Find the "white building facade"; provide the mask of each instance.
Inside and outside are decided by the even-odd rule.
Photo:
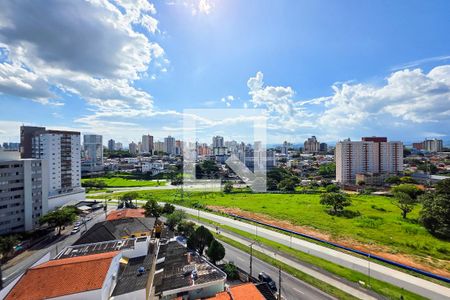
[[[402,142],[394,141],[389,141],[385,138],[363,138],[363,141],[355,141],[345,140],[337,143],[335,152],[336,170],[336,181],[348,184],[354,184],[356,179],[356,174],[375,173],[381,173],[396,174],[403,171],[403,146]]]

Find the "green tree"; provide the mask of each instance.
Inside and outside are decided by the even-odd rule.
[[[393,204],[397,206],[402,211],[402,215],[403,219],[406,219],[408,213],[412,211],[417,203],[417,199],[413,198],[407,193],[399,191],[395,191],[397,192],[394,192]]]
[[[294,180],[291,178],[284,178],[277,186],[277,188],[282,191],[286,191],[290,192],[291,191],[295,191],[296,184]]]
[[[61,233],[62,227],[66,226],[70,224],[75,221],[76,217],[76,213],[74,212],[73,208],[61,208],[61,209],[50,212],[39,219],[40,224],[47,224],[52,227],[57,228],[58,228],[58,235],[62,234]]]
[[[389,177],[385,179],[385,183],[390,184],[400,184],[401,182],[401,178],[399,176],[393,175],[394,176],[389,176]]]
[[[418,187],[413,184],[401,184],[397,186],[391,188],[391,190],[395,196],[395,193],[404,193],[410,196],[414,200],[418,198],[418,196],[422,194],[423,192]]]
[[[232,263],[231,262],[225,264],[223,270],[227,275],[227,279],[233,280],[238,279],[239,279],[239,275],[236,266]]]
[[[225,249],[221,243],[214,239],[209,246],[207,251],[207,255],[214,265],[225,257]]]
[[[336,193],[340,192],[340,190],[339,186],[338,186],[334,184],[330,184],[326,186],[325,189],[327,193]]]
[[[439,237],[450,238],[450,179],[445,179],[437,184],[435,192],[432,192],[422,195],[420,199],[423,205],[420,215],[419,220],[430,233]]]
[[[120,196],[120,200],[125,201],[131,201],[136,199],[140,196],[139,195],[137,192],[131,191],[132,192],[127,192]]]
[[[156,200],[152,199],[150,199],[145,203],[143,207],[145,211],[145,216],[148,217],[155,217],[157,220],[161,215],[163,210],[161,206],[158,204]]]
[[[223,191],[224,193],[228,193],[227,194],[232,192],[233,188],[233,183],[228,181],[227,181],[224,186]]]
[[[334,214],[338,214],[340,212],[346,207],[351,205],[351,200],[349,196],[345,194],[341,193],[325,193],[320,195],[320,204],[324,205],[328,207],[331,207]]]
[[[325,177],[331,177],[335,176],[336,172],[336,167],[335,163],[327,163],[329,164],[324,164],[320,165],[318,174]]]
[[[194,233],[188,238],[187,243],[188,248],[197,250],[200,255],[202,255],[206,246],[210,245],[212,241],[214,238],[210,231],[206,228],[203,226],[201,226],[196,229]]]
[[[7,236],[4,236],[0,237],[0,253],[2,256],[2,260],[6,260],[7,258],[14,248],[14,246],[18,244],[19,240],[18,239],[15,235],[11,235]]]
[[[169,203],[165,203],[163,208],[162,211],[163,214],[168,214],[168,215],[172,214],[175,210],[175,206]]]
[[[178,232],[184,236],[187,237],[191,236],[195,231],[195,223],[194,223],[190,221],[183,221],[179,223],[177,227]]]
[[[168,227],[172,230],[174,230],[176,226],[182,222],[186,217],[186,213],[185,212],[180,210],[175,210],[171,215],[170,213],[167,217],[166,223]]]

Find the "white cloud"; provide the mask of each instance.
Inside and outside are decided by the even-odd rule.
[[[227,107],[231,107],[232,102],[235,100],[234,96],[230,95],[227,96],[222,98],[221,97],[221,102],[225,103]]]
[[[0,93],[29,99],[43,104],[62,105],[58,92],[72,93],[84,99],[96,112],[93,117],[117,115],[120,110],[126,111],[125,115],[147,115],[153,110],[153,100],[150,94],[134,87],[134,81],[146,76],[150,63],[161,61],[157,64],[166,70],[166,66],[169,62],[162,47],[134,28],[137,24],[151,33],[157,32],[158,21],[152,16],[157,12],[154,5],[145,0],[134,1],[118,0],[111,2],[98,0],[74,2],[61,2],[52,0],[43,5],[37,2],[0,2],[0,48],[5,59],[0,64]]]

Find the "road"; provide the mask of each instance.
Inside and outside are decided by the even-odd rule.
[[[354,270],[371,276],[372,277],[395,285],[430,299],[450,299],[450,289],[442,285],[437,284],[379,264],[323,246],[281,233],[258,226],[218,215],[191,208],[175,205],[177,209],[183,210],[192,215],[197,216],[253,234],[293,248],[324,259]]]
[[[336,299],[334,298],[286,273],[282,271],[282,285],[281,294],[286,300],[307,299],[315,300],[322,299]],[[221,242],[224,246],[226,250],[225,261],[232,261],[237,266],[246,272],[249,272],[250,266],[249,267],[250,255],[225,243]],[[264,272],[270,276],[276,283],[278,289],[278,276],[279,272],[277,268],[254,257],[252,266],[253,270],[253,276],[257,277],[260,272]]]
[[[70,235],[71,226],[64,231],[65,236],[62,236],[60,241],[51,244],[44,248],[37,250],[33,251],[33,254],[19,261],[12,266],[6,269],[2,269],[2,274],[3,278],[4,286],[6,286],[11,282],[18,276],[24,272],[36,262],[48,253],[50,252],[52,258],[60,251],[66,247],[72,245],[80,236],[84,230],[84,226],[82,226],[80,232],[73,235]],[[96,212],[92,213],[93,219],[86,224],[87,228],[88,229],[98,222],[105,220],[105,214],[103,210]],[[112,207],[107,210],[113,209]]]

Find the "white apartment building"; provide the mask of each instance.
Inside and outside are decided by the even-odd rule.
[[[313,137],[307,139],[304,143],[304,149],[305,153],[318,153],[320,150],[320,144],[315,136],[311,136]]]
[[[47,212],[48,208],[48,184],[47,161],[38,159],[20,159],[20,152],[6,151],[0,151],[0,234],[8,234],[12,232],[20,232],[33,230],[39,223],[39,218]]]
[[[164,152],[170,155],[174,155],[176,150],[175,139],[174,137],[169,136],[165,138],[164,139]]]
[[[103,150],[102,135],[87,134],[89,135],[84,135],[83,140],[83,156],[82,169],[88,171],[99,171],[103,169]]]
[[[81,153],[80,132],[63,131],[47,130],[46,132],[36,135],[33,139],[33,157],[48,160],[49,190],[49,196],[53,196],[72,192],[77,189],[81,188]]]
[[[336,181],[349,184],[355,184],[357,174],[373,173],[376,174],[382,173],[395,174],[403,171],[403,146],[402,142],[394,141],[387,141],[387,138],[371,137],[367,138],[363,138],[362,141],[355,141],[345,140],[337,143],[335,152],[336,170]]]
[[[153,152],[154,148],[153,136],[149,135],[144,135],[142,136],[141,151],[143,153],[149,153]]]
[[[423,143],[423,149],[430,152],[441,152],[443,149],[443,140],[439,139],[426,139]]]
[[[135,155],[138,153],[138,145],[135,143],[133,142],[129,144],[129,150],[130,154]]]

